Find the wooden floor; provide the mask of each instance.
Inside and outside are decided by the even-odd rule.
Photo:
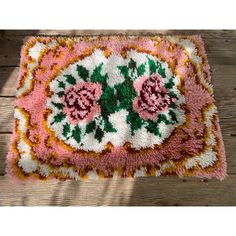
[[[133,31],[129,30],[125,31],[39,31],[36,30],[32,31],[0,31],[0,205],[5,206],[28,205],[26,206],[39,205],[110,205],[172,205],[176,206],[197,205],[236,205],[236,31],[162,31]],[[212,72],[214,91],[218,106],[221,126],[226,149],[227,162],[228,166],[228,177],[222,182],[215,180],[202,180],[195,178],[187,178],[181,179],[174,177],[147,178],[111,180],[81,182],[69,181],[64,182],[54,181],[43,183],[34,183],[18,185],[13,184],[4,176],[5,172],[5,160],[7,152],[12,128],[13,116],[13,102],[15,98],[15,93],[16,81],[19,69],[20,51],[24,38],[30,35],[70,35],[70,36],[107,34],[109,33],[116,34],[120,33],[125,34],[137,35],[144,34],[148,35],[153,34],[201,34],[204,40]]]

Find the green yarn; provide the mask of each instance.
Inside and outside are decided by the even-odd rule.
[[[80,65],[77,65],[76,71],[77,70],[79,76],[85,81],[87,81],[87,80],[89,76],[89,71],[84,67]]]
[[[101,74],[102,70],[103,63],[100,63],[93,71],[93,72],[90,79],[92,83],[93,81],[94,83],[97,82],[103,85],[104,85],[104,84],[106,81],[108,77],[108,75],[107,74],[103,75]]]
[[[76,79],[71,75],[64,75],[64,77],[65,77],[67,82],[72,85],[75,85],[76,83]]]
[[[142,64],[137,68],[137,72],[138,76],[140,76],[144,75],[145,71],[146,72],[145,66],[146,65]]]
[[[108,116],[112,113],[113,113],[118,110],[117,105],[117,101],[114,88],[109,87],[111,86],[107,86],[103,88],[103,92],[99,100],[98,101],[99,104],[101,109],[101,115],[106,118]]]
[[[128,67],[133,70],[136,69],[136,62],[131,58],[128,64]]]
[[[67,123],[63,126],[63,135],[66,139],[69,135],[70,131],[71,130],[70,125],[71,124]]]
[[[127,79],[131,78],[129,76],[129,68],[126,66],[120,66],[116,67],[120,70],[121,75],[123,75],[125,79],[129,78]]]
[[[86,125],[86,128],[85,133],[88,133],[86,134],[93,132],[95,130],[96,126],[96,122],[94,121],[92,121]]]
[[[72,137],[77,141],[75,142],[80,143],[81,139],[81,130],[79,126],[77,125],[76,125],[72,132]]]
[[[169,82],[164,85],[166,87],[164,88],[172,89],[175,84],[174,82],[174,78],[172,78],[174,77],[170,78]]]
[[[175,93],[175,92],[170,90],[169,93],[170,96],[174,98],[178,99],[178,97]]]
[[[153,60],[148,57],[147,56],[149,68],[150,74],[151,75],[155,73],[157,69],[157,65],[154,60]]]
[[[65,89],[65,83],[63,81],[59,81],[58,83],[58,87],[61,88]]]
[[[61,91],[56,94],[60,97],[64,96],[64,91]]]
[[[169,114],[171,117],[171,119],[177,123],[178,123],[177,117],[175,113],[172,109],[169,110]]]
[[[130,77],[127,77],[125,81],[123,83],[116,85],[115,86],[117,93],[117,100],[119,100],[119,109],[124,109],[129,110],[132,108],[132,104],[133,100],[137,95],[137,93],[134,88],[133,86],[133,82]]]
[[[154,121],[149,121],[147,126],[146,127],[147,131],[149,131],[151,133],[155,134],[157,136],[161,137],[161,135],[158,125],[158,123]]]
[[[160,63],[158,66],[158,71],[159,75],[160,75],[164,78],[166,78],[165,69],[165,67],[164,69]]]
[[[52,123],[57,122],[55,123],[61,122],[64,118],[65,120],[66,115],[62,112],[58,113],[58,114],[54,116],[54,122]]]
[[[103,137],[104,137],[104,131],[99,127],[97,127],[94,137],[99,141],[97,142],[101,142]]]
[[[104,119],[104,130],[107,132],[117,132],[117,130],[113,127],[112,123],[110,123],[108,119]]]
[[[159,114],[158,117],[158,123],[164,122],[166,125],[170,124],[174,124],[172,122],[168,120],[166,115],[164,114]]]
[[[144,122],[136,112],[132,110],[130,110],[128,115],[127,116],[127,120],[126,120],[129,125],[130,123],[131,130],[131,134],[134,135],[134,131],[140,129],[144,123]]]
[[[64,106],[62,103],[58,103],[52,102],[53,105],[60,110],[62,110]]]

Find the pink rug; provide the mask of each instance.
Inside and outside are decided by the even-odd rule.
[[[226,176],[226,165],[224,147],[221,135],[207,58],[201,37],[197,36],[169,37],[165,36],[157,37],[100,36],[102,37],[60,38],[52,37],[31,37],[22,48],[20,69],[15,106],[14,127],[10,149],[7,159],[7,173],[18,179],[81,179],[111,177],[131,177],[168,175],[204,177],[208,178],[215,177],[221,180]]]

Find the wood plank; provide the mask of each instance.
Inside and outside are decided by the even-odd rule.
[[[123,30],[75,30],[72,29],[68,30],[1,30],[2,36],[19,36],[40,35],[58,35],[74,36],[87,35],[102,35],[115,34],[113,35],[122,34],[143,35],[143,34],[150,35],[157,34],[170,35],[186,35],[201,34],[203,37],[208,38],[213,38],[215,39],[224,38],[228,39],[236,37],[236,31],[234,30],[148,30],[144,29],[138,30],[129,30],[131,29]]]
[[[235,154],[236,140],[236,136],[229,135],[223,134],[223,137],[225,149],[226,155],[227,169],[227,173],[230,174],[236,174],[236,161]]]
[[[223,105],[219,105],[219,101],[218,104],[218,110],[219,114],[220,122],[221,129],[223,134],[232,135],[236,134],[236,118],[235,120],[236,114],[236,105],[226,105],[228,104]]]
[[[11,132],[13,127],[13,123],[14,109],[14,102],[15,98],[10,97],[0,97],[0,133],[3,132]]]
[[[236,57],[236,38],[205,38],[203,37],[210,60],[212,60],[213,64],[231,64],[235,65],[236,61],[232,59]],[[20,59],[20,50],[23,43],[26,40],[25,35],[21,36],[17,35],[18,36],[10,35],[3,35],[0,39],[0,66],[15,66],[19,65]],[[144,32],[141,34],[144,35]]]
[[[214,93],[216,96],[216,98],[225,97],[229,97],[236,96],[236,69],[235,65],[221,65],[213,64],[212,66],[211,64],[212,75],[212,79],[214,87]],[[0,67],[0,96],[15,96],[16,90],[16,85],[19,71],[19,67]]]
[[[236,161],[235,154],[236,140],[236,136],[229,135],[227,134],[223,134],[223,138],[225,146],[226,152],[226,156],[228,168],[227,174],[236,174]],[[8,146],[9,148],[11,134],[0,134],[0,176],[4,175],[5,173],[5,163],[6,157],[8,150]]]
[[[236,49],[236,38],[227,39],[229,38],[224,39],[208,38],[206,38],[203,36],[204,45],[207,52],[210,53],[214,51],[228,51],[232,50],[235,51]]]
[[[19,67],[0,67],[0,96],[15,96],[16,92],[17,79],[18,77],[19,71]]]
[[[20,36],[16,37],[7,37],[9,38],[4,37],[0,37],[0,66],[18,66],[20,62],[20,52],[25,36]]]
[[[220,100],[223,96],[226,100],[226,97],[229,97],[236,96],[236,69],[235,65],[218,65],[212,64],[211,67],[212,83],[214,87],[214,93],[216,97],[217,100]]]
[[[213,51],[209,52],[209,50],[207,51],[209,63],[211,65],[236,65],[236,51],[225,51],[227,50],[219,51]]]
[[[5,175],[6,161],[6,157],[9,149],[11,134],[0,134],[0,176],[1,176]]]
[[[171,205],[178,206],[207,206],[211,205],[218,206],[229,206],[236,205],[236,175],[230,175],[223,181],[212,180],[204,181],[194,178],[186,178],[180,179],[176,177],[163,177],[155,178],[155,177],[131,179],[103,180],[85,181],[87,182],[75,181],[49,181],[41,183],[31,183],[17,184],[12,182],[5,177],[0,177],[0,206],[46,206],[44,205],[68,206],[78,205],[83,206],[91,206],[110,205],[115,206],[119,205],[138,206],[167,206]]]

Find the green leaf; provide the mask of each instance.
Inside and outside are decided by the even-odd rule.
[[[78,74],[82,79],[86,81],[89,76],[89,71],[84,67],[80,65],[77,65],[77,70]]]
[[[62,103],[58,103],[52,102],[53,105],[57,108],[61,110],[62,108],[63,110],[64,105]]]
[[[63,81],[59,81],[58,83],[58,87],[61,88],[65,89],[65,83]]]
[[[174,124],[168,120],[165,114],[159,114],[158,119],[158,123],[164,122],[166,125],[170,124]]]
[[[158,123],[153,121],[148,121],[148,126],[147,124],[146,128],[150,133],[156,134],[154,135],[161,137],[161,135],[158,125]]]
[[[164,78],[166,78],[165,69],[166,68],[163,68],[161,64],[159,64],[158,71],[159,74]]]
[[[125,79],[129,78],[129,72],[128,74],[129,68],[126,66],[118,66],[117,68],[119,69],[121,74],[123,75]]]
[[[122,108],[129,110],[131,107],[132,109],[132,101],[133,99],[136,95],[136,91],[133,91],[132,87],[128,86],[127,87],[125,83],[123,83],[116,86],[117,94],[117,99],[120,101],[119,108],[123,109]]]
[[[101,74],[102,70],[103,63],[100,63],[93,71],[92,75],[91,76],[91,82],[97,82],[101,84],[105,83],[107,78],[107,74],[105,75],[103,75]]]
[[[104,135],[104,131],[99,127],[97,127],[95,134],[94,138],[95,137],[99,142],[101,142]]]
[[[146,65],[142,64],[137,68],[137,72],[138,76],[142,76],[145,72],[146,71],[145,66]]]
[[[171,78],[170,78],[169,82],[164,85],[166,87],[164,88],[172,89],[175,84],[174,85],[174,81],[173,77]]]
[[[108,86],[107,85],[104,89],[103,87],[103,92],[98,102],[100,105],[101,109],[101,113],[103,117],[106,117],[112,113],[115,113],[113,112],[117,111],[117,101],[114,88],[112,88]]]
[[[113,127],[112,123],[109,123],[111,122],[107,119],[105,119],[104,122],[104,130],[107,132],[117,132],[117,130]]]
[[[60,97],[64,96],[64,91],[61,91],[56,94]]]
[[[178,99],[178,96],[172,91],[170,91],[169,94],[170,96],[175,98]]]
[[[136,62],[131,58],[128,64],[128,66],[129,68],[134,70],[136,67]]]
[[[55,123],[61,122],[64,118],[65,120],[66,115],[62,112],[60,113],[59,113],[55,116],[54,117],[54,122],[52,123],[57,122]]]
[[[70,129],[70,125],[71,124],[67,123],[63,126],[63,136],[67,138],[70,132],[71,128]]]
[[[172,102],[169,106],[169,107],[174,109],[178,107],[177,106],[176,104]]]
[[[135,90],[133,86],[133,82],[129,76],[128,78],[126,78],[124,82],[115,86],[117,93],[117,99],[118,99],[120,103],[119,108],[128,110],[132,109],[132,104],[134,97],[138,96],[137,95],[137,93]]]
[[[86,125],[86,130],[85,131],[87,134],[93,132],[95,130],[96,126],[96,122],[95,121],[91,121],[90,123]]]
[[[126,122],[130,124],[131,128],[131,134],[134,135],[134,131],[140,128],[141,128],[144,123],[144,122],[137,113],[132,110],[131,110],[127,116],[127,118]]]
[[[76,83],[76,79],[71,75],[64,75],[64,77],[65,77],[67,82],[72,85],[75,85]]]
[[[76,125],[72,133],[72,137],[76,140],[77,143],[80,143],[81,139],[81,130],[79,126],[77,125]]]
[[[157,68],[157,66],[155,62],[151,59],[148,57],[146,58],[148,58],[148,62],[150,74],[151,75],[156,72]]]
[[[121,84],[119,84],[115,86],[116,90],[117,90],[117,94],[120,99],[121,100],[126,98],[131,97],[132,91],[131,87],[125,85],[127,84],[123,83]]]
[[[170,117],[171,115],[171,119],[177,123],[178,122],[177,117],[174,111],[170,109],[169,112]]]

